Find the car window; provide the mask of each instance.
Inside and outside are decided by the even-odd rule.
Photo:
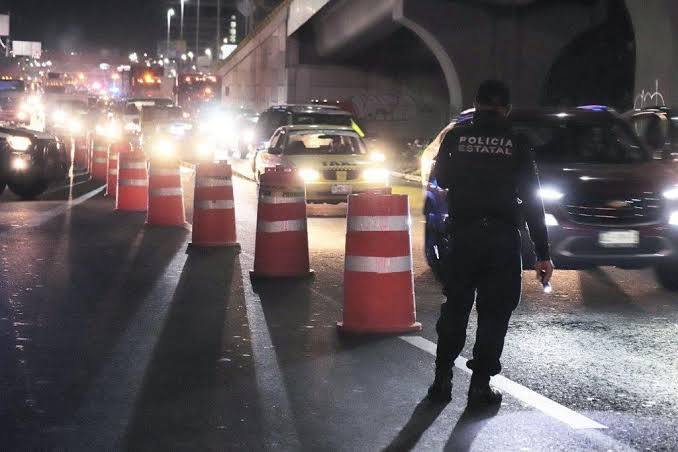
[[[669,128],[668,122],[663,114],[649,113],[643,113],[633,117],[631,121],[634,131],[641,139],[643,139],[652,150],[658,150],[660,154],[665,144],[668,140]]]
[[[344,155],[361,155],[366,154],[366,148],[363,142],[355,132],[327,130],[313,130],[311,131],[300,131],[290,133],[284,152],[288,155],[319,154]]]
[[[328,114],[316,113],[295,113],[292,117],[292,121],[294,125],[311,125],[322,124],[338,126],[346,126],[351,127],[352,125],[351,116],[347,115]]]
[[[594,123],[572,121],[544,122],[514,122],[514,131],[527,139],[536,154],[537,163],[593,163],[616,164],[642,162],[650,159],[649,154],[629,127],[622,121],[615,121]]]
[[[275,131],[280,127],[286,125],[286,113],[275,111],[268,111],[262,113],[257,124],[258,136],[263,140],[268,140]]]

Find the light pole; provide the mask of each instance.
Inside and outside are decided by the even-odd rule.
[[[167,10],[167,35],[166,52],[164,53],[169,53],[170,45],[171,22],[171,17],[175,16],[175,11],[172,7]]]
[[[195,50],[196,54],[199,53],[199,41],[200,19],[200,0],[197,0],[196,9],[196,37]]]
[[[180,39],[183,40],[184,16],[184,10],[185,4],[187,0],[180,0]]]

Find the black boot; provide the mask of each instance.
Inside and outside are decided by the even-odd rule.
[[[434,403],[447,403],[451,401],[452,379],[452,371],[445,369],[440,370],[437,368],[433,384],[429,387],[427,395],[428,400]]]
[[[468,406],[480,408],[483,407],[487,407],[500,404],[502,400],[502,393],[489,385],[490,376],[476,376],[475,373],[472,377],[468,395]]]

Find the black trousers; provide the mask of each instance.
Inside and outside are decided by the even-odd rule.
[[[477,331],[472,359],[466,365],[473,370],[474,378],[484,379],[499,373],[501,369],[500,359],[511,314],[520,302],[522,269],[520,232],[516,226],[508,222],[499,222],[483,219],[477,221],[453,225],[451,229],[451,247],[447,258],[445,292],[448,300],[442,304],[440,317],[437,323],[438,340],[436,362],[437,373],[451,372],[453,363],[464,347],[469,316],[475,301],[478,316]]]

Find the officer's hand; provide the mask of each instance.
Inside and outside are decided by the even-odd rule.
[[[552,276],[554,268],[551,260],[547,260],[543,261],[537,261],[535,265],[536,276],[537,280],[544,284],[548,283]]]

